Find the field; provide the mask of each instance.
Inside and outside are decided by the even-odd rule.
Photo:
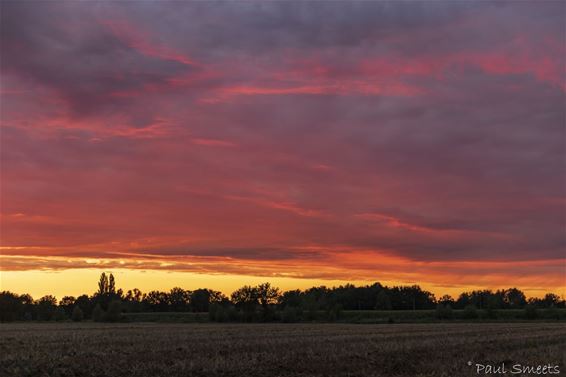
[[[562,323],[506,323],[396,324],[365,325],[343,324],[176,324],[149,323],[105,324],[85,323],[67,323],[1,324],[0,329],[0,376],[138,376],[142,377],[209,376],[477,376],[475,363],[501,366],[503,362],[508,370],[516,362],[526,367],[550,364],[565,374],[566,325]]]

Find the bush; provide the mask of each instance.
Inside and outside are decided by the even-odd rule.
[[[229,321],[235,322],[241,320],[240,314],[237,309],[233,306],[229,306],[228,310],[227,311]]]
[[[466,319],[474,319],[478,318],[478,315],[476,307],[473,305],[469,305],[464,308],[463,317]]]
[[[2,291],[0,294],[0,322],[7,322],[17,320],[19,310],[22,306],[21,302],[16,294],[6,291]]]
[[[328,310],[327,315],[327,319],[332,322],[333,322],[340,319],[342,312],[342,305],[338,304],[337,304],[335,305],[334,305]]]
[[[281,317],[283,322],[287,323],[291,323],[298,322],[300,318],[299,313],[297,308],[289,306],[287,306],[283,309]]]
[[[257,320],[257,316],[256,312],[245,308],[242,312],[242,317],[241,317],[244,322],[254,322]]]
[[[538,311],[535,306],[531,305],[527,305],[524,310],[525,310],[525,317],[530,320],[536,319],[538,316]]]
[[[50,295],[46,295],[38,300],[36,305],[37,311],[37,316],[39,320],[44,321],[48,321],[54,319],[55,317],[57,307],[56,306],[56,298]]]
[[[497,319],[498,315],[497,314],[497,310],[491,306],[488,306],[486,310],[486,314],[487,318],[492,319]]]
[[[548,319],[559,320],[561,319],[560,312],[554,305],[551,305],[544,313],[544,317]]]
[[[114,300],[109,304],[107,314],[106,312],[105,320],[109,322],[117,322],[121,320],[121,315],[122,311],[121,306],[121,302],[118,300]]]
[[[67,316],[65,311],[62,307],[58,307],[55,311],[54,315],[54,319],[57,321],[63,321],[67,319]]]
[[[209,317],[209,321],[216,321],[216,313],[219,309],[219,305],[217,304],[210,304],[208,312]]]
[[[84,316],[84,312],[79,308],[81,307],[75,306],[72,312],[71,319],[76,322],[79,322],[83,320]]]
[[[309,321],[314,321],[318,319],[318,310],[319,308],[317,303],[309,300],[303,304],[304,310],[304,319],[308,320]]]
[[[223,306],[220,306],[218,310],[216,311],[214,319],[217,322],[226,322],[228,319],[228,314],[226,310]]]
[[[95,308],[94,308],[92,313],[92,317],[95,322],[102,322],[105,318],[105,314],[106,314],[102,308],[101,308],[100,304],[96,304]]]
[[[209,307],[209,319],[210,321],[219,322],[225,322],[229,320],[228,312],[226,308],[220,304],[211,304]]]
[[[444,305],[442,304],[438,304],[436,310],[436,317],[441,320],[446,319],[452,319],[453,317],[453,312],[451,306],[448,304]]]

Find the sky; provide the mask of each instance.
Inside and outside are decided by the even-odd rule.
[[[66,295],[94,292],[99,272],[115,272],[118,286],[125,289],[214,288],[228,293],[241,285],[270,281],[286,289],[349,283],[419,284],[438,295],[473,289],[518,287],[535,297],[548,291],[566,294],[566,29],[566,3],[561,1],[293,2],[21,2],[1,1],[0,50],[0,214],[1,288],[21,293]]]

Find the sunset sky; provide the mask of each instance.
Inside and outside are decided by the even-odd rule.
[[[457,1],[397,2],[25,2],[1,1],[1,131],[0,136],[1,290],[57,295],[94,293],[99,272],[114,272],[120,288],[158,289],[211,287],[228,293],[242,285],[270,281],[285,289],[345,283],[419,284],[439,295],[471,289],[519,287],[533,297],[549,291],[566,294],[566,71],[566,1],[517,2]]]

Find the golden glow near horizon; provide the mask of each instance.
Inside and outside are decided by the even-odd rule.
[[[114,269],[110,270],[94,269],[72,269],[57,271],[0,271],[0,290],[8,290],[19,294],[28,293],[37,299],[45,295],[54,295],[58,300],[67,295],[76,297],[82,294],[92,295],[96,291],[98,279],[102,272],[113,273],[116,279],[117,286],[125,292],[130,289],[137,288],[146,293],[152,290],[167,291],[174,287],[180,287],[187,290],[194,290],[200,288],[206,288],[220,291],[229,296],[231,292],[244,285],[256,285],[267,281],[284,291],[295,289],[306,289],[311,287],[323,285],[329,287],[342,285],[348,283],[359,285],[373,284],[377,281],[362,280],[310,279],[263,276],[240,275],[204,274],[185,272],[145,270],[136,270]],[[486,289],[483,285],[441,286],[424,283],[421,287],[434,293],[437,298],[447,294],[457,297],[462,292],[477,289]],[[553,292],[564,298],[566,293],[563,285],[549,288],[522,289],[528,297],[541,297],[548,292]],[[389,286],[400,285],[410,285],[415,283],[379,280],[380,284]],[[516,285],[508,284],[489,288],[494,289],[509,288]]]
[[[97,269],[71,269],[60,271],[0,271],[1,290],[9,290],[19,294],[28,293],[37,298],[47,294],[52,294],[59,299],[66,295],[77,296],[81,294],[93,294],[96,290],[99,277],[102,272],[111,273],[115,276],[118,288],[122,288],[124,292],[130,289],[137,288],[146,293],[152,290],[167,291],[174,287],[179,287],[189,290],[194,290],[200,288],[206,288],[220,291],[229,296],[231,292],[244,285],[256,285],[268,281],[283,290],[302,289],[320,285],[332,286],[347,283],[339,280],[325,280],[303,279],[279,277],[268,277],[237,275],[202,274],[187,272],[115,269],[111,270]],[[362,281],[354,281],[355,284],[366,284]]]

